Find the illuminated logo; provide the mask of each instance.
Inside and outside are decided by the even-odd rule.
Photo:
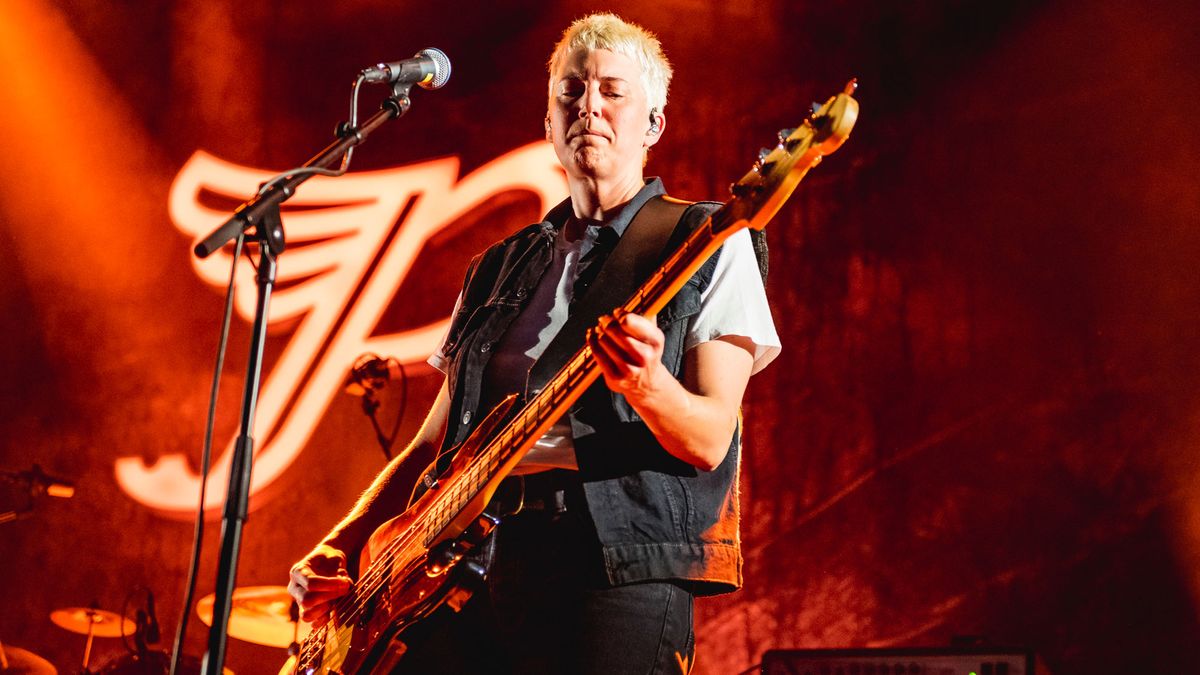
[[[405,280],[425,242],[464,215],[498,194],[516,189],[531,192],[539,199],[542,213],[566,196],[566,181],[549,143],[539,142],[511,151],[459,180],[459,161],[455,156],[387,170],[351,174],[338,178],[316,177],[304,184],[287,206],[306,208],[283,213],[289,247],[301,243],[278,258],[278,289],[273,293],[268,324],[295,324],[293,335],[262,385],[253,432],[256,444],[251,496],[279,477],[298,456],[346,377],[355,358],[366,351],[391,356],[406,364],[423,364],[446,329],[449,318],[390,335],[371,335],[396,291]],[[202,204],[204,192],[244,201],[247,191],[270,177],[272,172],[237,166],[198,150],[181,169],[169,192],[169,212],[174,225],[198,241],[228,218],[228,212]],[[195,512],[201,479],[181,454],[167,454],[148,467],[140,457],[120,457],[114,466],[118,483],[133,499],[167,515],[187,517]],[[245,258],[238,263],[235,302],[238,314],[247,321],[253,319],[256,291],[253,270]],[[224,502],[233,440],[213,462],[205,509],[217,508]],[[225,287],[232,254],[228,247],[206,259],[192,260],[197,274],[213,287]]]

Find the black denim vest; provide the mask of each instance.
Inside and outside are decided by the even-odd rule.
[[[600,379],[584,394],[570,413],[575,448],[589,512],[599,535],[608,581],[614,585],[649,580],[687,580],[698,595],[735,591],[742,583],[737,491],[740,442],[736,430],[724,461],[710,473],[700,471],[666,452],[623,396],[612,393]],[[468,267],[460,309],[453,319],[443,353],[452,364],[447,377],[452,400],[444,448],[461,443],[488,412],[479,410],[482,376],[494,346],[526,304],[551,261],[554,238],[572,211],[569,199],[551,210],[544,221],[525,228],[476,256]],[[673,375],[681,374],[688,319],[700,310],[700,295],[711,279],[720,251],[713,255],[657,317],[666,338],[663,361]],[[664,192],[661,180],[651,179],[610,226],[622,234],[642,203]],[[721,205],[704,201],[689,207],[671,238],[675,244]]]

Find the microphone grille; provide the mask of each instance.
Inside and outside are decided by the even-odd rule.
[[[451,66],[450,61],[444,52],[436,48],[429,48],[418,52],[417,56],[424,56],[430,58],[434,63],[434,74],[432,80],[428,82],[423,82],[419,85],[427,89],[437,89],[443,87],[449,80],[451,73]]]

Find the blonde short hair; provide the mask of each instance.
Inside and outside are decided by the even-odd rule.
[[[553,79],[565,59],[572,53],[581,48],[592,50],[605,49],[632,59],[642,67],[642,85],[651,108],[661,112],[665,107],[672,69],[656,36],[638,25],[629,23],[611,13],[597,13],[576,20],[566,29],[555,47],[548,64],[551,91],[553,87]]]

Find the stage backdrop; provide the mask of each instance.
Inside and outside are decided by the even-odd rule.
[[[746,583],[742,592],[698,603],[698,674],[747,671],[767,648],[940,645],[961,634],[1036,649],[1049,673],[1195,673],[1200,574],[1200,292],[1200,133],[1192,118],[1200,100],[1200,14],[1192,2],[899,3],[763,2],[462,3],[7,0],[0,4],[0,207],[2,332],[0,354],[0,469],[41,468],[78,484],[74,499],[40,498],[25,519],[0,525],[0,641],[44,654],[64,671],[79,667],[85,640],[50,623],[51,610],[95,604],[116,612],[137,587],[153,589],[166,643],[180,616],[207,402],[230,254],[197,261],[190,246],[264,177],[300,163],[330,140],[334,125],[347,117],[351,78],[365,66],[436,45],[452,58],[455,73],[443,91],[414,93],[410,115],[381,129],[356,153],[350,176],[309,182],[284,215],[289,239],[269,328],[252,513],[246,528],[238,586],[284,585],[288,567],[341,515],[385,461],[357,399],[340,391],[351,361],[367,351],[398,358],[409,376],[384,390],[380,424],[412,434],[440,381],[422,361],[442,330],[470,254],[541,215],[564,191],[542,133],[548,52],[567,22],[591,10],[612,9],[657,31],[676,67],[665,136],[647,166],[680,198],[720,198],[779,128],[797,125],[810,105],[859,77],[862,115],[849,144],[815,170],[771,226],[769,294],[784,345],[781,358],[750,382],[741,491]],[[248,260],[238,272],[238,300],[218,409],[215,451],[223,459],[236,426],[254,292]],[[239,674],[276,672],[284,651],[232,640],[227,664]],[[208,521],[199,594],[213,591],[218,525]],[[93,664],[115,659],[125,649],[113,638],[97,640]],[[3,485],[0,512],[26,506],[21,486]],[[202,652],[206,627],[193,620],[186,651]],[[361,108],[373,112],[385,91],[364,88]],[[218,461],[210,501],[219,506],[225,475]]]

